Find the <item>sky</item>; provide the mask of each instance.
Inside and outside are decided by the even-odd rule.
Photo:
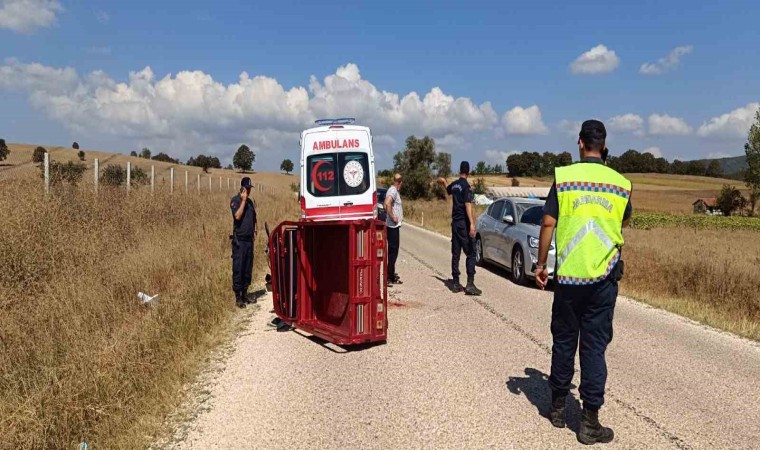
[[[200,153],[216,156],[226,165],[239,145],[248,144],[257,154],[255,168],[276,171],[284,158],[299,159],[298,135],[318,118],[350,116],[373,130],[378,169],[392,166],[392,154],[402,149],[408,135],[433,136],[438,150],[452,153],[455,167],[461,159],[503,164],[509,153],[524,151],[577,152],[577,136],[581,121],[595,117],[605,122],[612,156],[633,148],[673,160],[740,155],[760,102],[760,4],[756,0],[711,2],[640,0],[633,5],[610,1],[558,2],[350,1],[168,1],[0,0],[0,136],[10,142],[68,146],[75,140],[84,148],[128,153],[146,146],[184,160]]]

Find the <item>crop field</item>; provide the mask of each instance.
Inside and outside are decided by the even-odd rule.
[[[235,193],[226,189],[186,193],[176,189],[173,195],[161,184],[153,195],[148,187],[134,187],[128,195],[123,188],[102,187],[97,197],[86,183],[78,187],[59,186],[46,197],[36,167],[26,168],[26,176],[0,177],[0,229],[3,235],[0,244],[0,420],[1,448],[76,448],[80,442],[89,441],[94,448],[142,448],[162,427],[163,418],[180,400],[184,384],[193,379],[211,350],[229,337],[237,313],[231,291],[229,198]],[[272,192],[254,193],[261,220],[273,223],[297,217],[298,204],[291,196],[287,175],[252,176],[258,182],[282,180]],[[256,241],[254,284],[262,288],[266,264],[263,254],[264,238]],[[138,291],[161,295],[155,307],[139,304]],[[52,151],[55,159],[69,151]],[[124,157],[114,156],[109,161],[124,161]]]

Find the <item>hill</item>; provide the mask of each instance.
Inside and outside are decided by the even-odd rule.
[[[697,160],[706,165],[707,165],[714,160],[719,162],[723,173],[727,178],[738,179],[742,178],[742,172],[748,168],[746,156],[742,155],[741,156],[721,158]]]

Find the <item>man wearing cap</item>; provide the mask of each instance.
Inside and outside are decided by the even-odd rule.
[[[627,225],[631,214],[631,182],[603,162],[607,155],[606,140],[606,129],[601,121],[589,120],[583,123],[579,134],[578,145],[581,159],[579,163],[555,169],[555,179],[546,202],[540,235],[536,282],[541,289],[545,288],[549,275],[546,265],[552,235],[556,229],[557,259],[554,273],[556,284],[552,309],[551,330],[553,338],[551,369],[549,384],[552,390],[551,423],[558,428],[565,428],[564,408],[574,371],[575,354],[580,344],[580,359],[581,379],[579,391],[583,406],[581,424],[577,437],[582,444],[607,443],[614,439],[613,430],[598,423],[598,412],[603,403],[607,373],[605,351],[613,336],[612,320],[618,291],[618,281],[622,278],[623,266],[621,251],[624,243],[622,228]]]
[[[403,180],[400,173],[395,173],[392,186],[387,191],[384,203],[384,208],[387,213],[386,218],[386,226],[388,245],[388,266],[387,270],[388,276],[388,285],[403,283],[395,270],[400,244],[400,229],[403,219],[403,213],[402,200],[400,195],[400,191]]]
[[[472,204],[474,200],[474,194],[468,181],[470,169],[469,162],[463,161],[460,165],[460,177],[446,187],[448,194],[452,196],[452,218],[451,245],[452,259],[451,263],[452,271],[452,279],[450,283],[450,289],[454,292],[460,292],[464,291],[466,295],[481,295],[482,291],[477,288],[474,283],[475,271],[475,256],[473,240],[476,234],[475,223],[473,215]],[[460,282],[459,260],[463,250],[466,257],[467,286],[463,287]],[[445,179],[441,178],[438,183],[446,184]]]
[[[252,185],[250,177],[243,177],[241,181],[241,188],[239,193],[231,199],[230,207],[233,216],[232,253],[233,287],[236,297],[236,305],[240,308],[245,308],[247,303],[255,303],[255,299],[249,301],[248,292],[252,277],[253,259],[253,242],[256,234],[257,216],[253,201],[249,198]]]

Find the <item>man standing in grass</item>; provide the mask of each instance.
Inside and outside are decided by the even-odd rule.
[[[245,308],[246,304],[257,302],[248,298],[248,291],[252,278],[254,238],[256,234],[257,216],[254,203],[249,197],[252,186],[251,179],[247,177],[242,177],[240,193],[231,199],[230,207],[233,217],[233,234],[231,235],[232,247],[233,290],[236,296],[236,305],[240,308]]]
[[[387,213],[386,220],[386,225],[388,245],[388,285],[397,284],[403,284],[399,276],[396,272],[396,263],[399,251],[400,243],[400,229],[403,219],[403,214],[402,201],[400,191],[403,180],[401,174],[395,173],[392,186],[387,191],[384,203],[384,207]]]
[[[581,161],[573,165],[555,168],[555,181],[547,198],[540,235],[536,282],[542,290],[546,287],[549,274],[546,264],[553,234],[556,228],[557,257],[555,275],[556,284],[552,309],[551,328],[553,339],[551,371],[549,382],[552,391],[551,422],[557,428],[565,428],[564,410],[574,371],[575,355],[580,343],[581,380],[579,390],[583,406],[581,425],[577,437],[582,444],[609,443],[614,439],[613,429],[600,425],[598,412],[603,403],[607,376],[605,353],[613,335],[612,321],[618,292],[618,282],[622,277],[623,263],[620,259],[624,242],[622,230],[631,216],[631,182],[614,170],[603,164],[608,152],[605,144],[607,131],[601,121],[589,120],[583,123],[579,135],[578,144]]]
[[[451,245],[452,258],[451,262],[452,274],[452,279],[449,283],[449,288],[454,292],[460,292],[464,291],[466,295],[480,296],[483,292],[474,285],[475,269],[474,239],[476,235],[476,230],[472,204],[474,200],[474,195],[468,180],[470,166],[468,160],[460,163],[460,177],[446,187],[447,192],[452,198],[452,212]],[[466,264],[467,284],[464,288],[460,282],[460,273],[459,264],[462,251],[466,256]],[[447,181],[441,177],[438,182],[445,186]]]

